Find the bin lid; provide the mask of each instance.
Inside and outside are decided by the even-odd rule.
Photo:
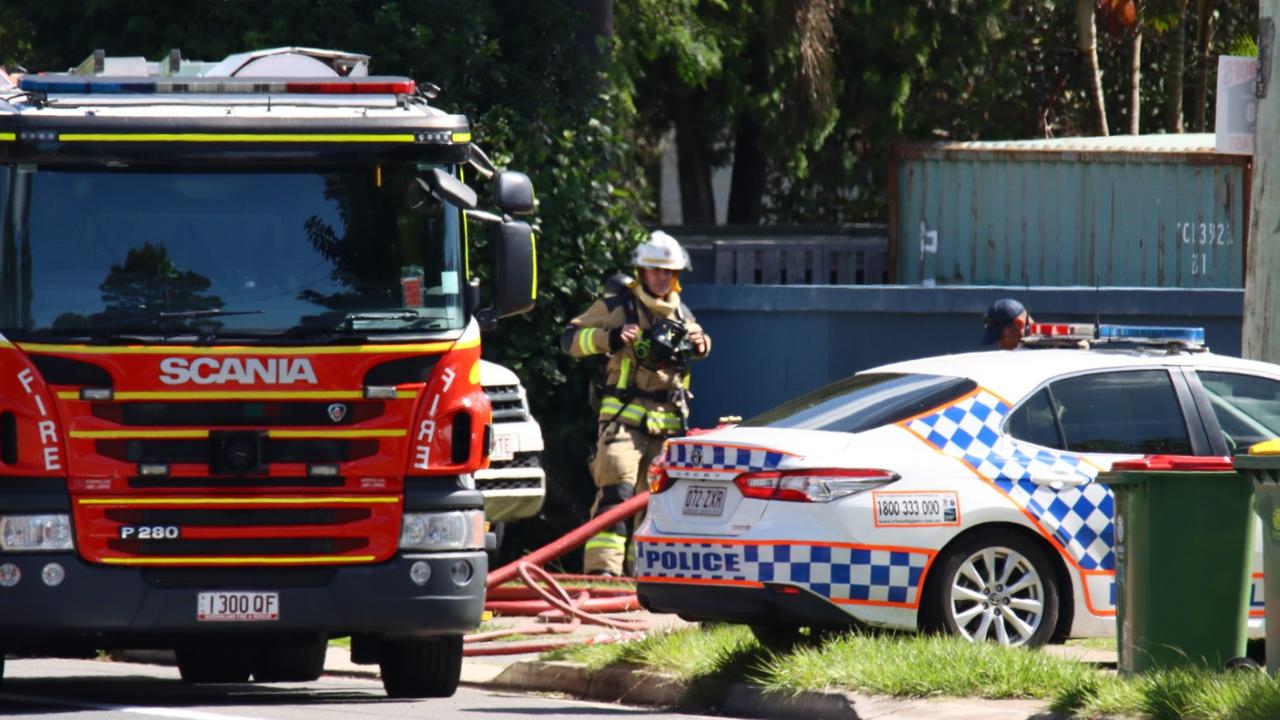
[[[1249,449],[1249,455],[1280,455],[1280,439],[1274,439],[1265,441],[1252,445]]]
[[[1228,456],[1147,455],[1139,458],[1117,461],[1111,465],[1111,471],[1174,471],[1197,472],[1233,472],[1232,458]]]

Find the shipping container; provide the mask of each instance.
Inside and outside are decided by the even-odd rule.
[[[991,142],[962,142],[896,145],[891,152],[889,206],[890,263],[900,284],[1177,287],[1186,288],[1242,288],[1249,202],[1250,157],[1216,154],[1211,133]]]

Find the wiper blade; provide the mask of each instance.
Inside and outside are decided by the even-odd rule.
[[[224,311],[220,309],[205,309],[176,312],[158,312],[153,317],[167,319],[191,319],[221,316],[232,316],[245,315],[262,314],[266,311],[260,309],[231,311]]]

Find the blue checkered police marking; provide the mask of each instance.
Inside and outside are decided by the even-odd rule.
[[[692,470],[738,470],[744,472],[754,472],[775,469],[784,457],[782,453],[760,449],[751,449],[699,443],[673,442],[668,444],[665,462],[668,468]]]
[[[1011,439],[999,444],[1001,424],[1010,411],[1010,406],[981,388],[975,395],[967,397],[935,413],[908,421],[903,426],[949,456],[964,460],[1039,522],[1084,570],[1114,570],[1114,499],[1108,487],[1092,482],[1098,471],[1073,454],[1033,447]],[[1057,491],[1030,481],[1033,475],[1078,476],[1086,482],[1082,485]]]
[[[672,582],[716,580],[742,582],[779,583],[803,587],[836,603],[885,603],[914,607],[918,605],[921,579],[934,553],[928,550],[880,549],[872,547],[835,546],[805,543],[742,545],[721,542],[705,543],[671,542],[637,538],[636,568],[639,578]]]

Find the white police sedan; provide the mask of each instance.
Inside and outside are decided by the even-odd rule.
[[[1028,342],[1050,345],[1064,338],[1103,336],[1091,349],[1028,349],[941,356],[887,365],[848,377],[730,428],[669,441],[662,459],[651,472],[649,512],[636,536],[635,557],[641,603],[652,610],[677,613],[686,618],[748,623],[766,643],[793,636],[804,626],[815,629],[853,625],[944,630],[972,639],[1031,646],[1062,638],[1113,634],[1115,613],[1113,496],[1095,477],[1115,460],[1149,454],[1224,456],[1280,435],[1280,366],[1220,356],[1201,350],[1202,330],[1080,325],[1039,325]],[[1261,560],[1255,556],[1250,631],[1258,635],[1262,613]]]

